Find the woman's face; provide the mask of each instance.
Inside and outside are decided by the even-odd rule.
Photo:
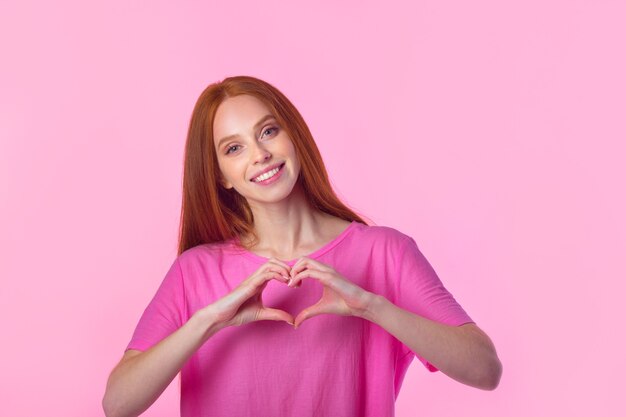
[[[300,165],[290,138],[282,128],[264,103],[251,95],[240,95],[228,98],[220,104],[216,113],[213,126],[214,145],[216,150],[219,167],[222,174],[222,184],[227,188],[233,188],[251,203],[255,201],[264,202],[276,202],[288,197],[297,181],[300,170]],[[264,173],[265,177],[258,178],[259,173]],[[275,173],[275,167],[281,168]],[[270,178],[265,178],[269,175],[275,174]]]

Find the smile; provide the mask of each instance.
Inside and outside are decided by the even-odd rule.
[[[284,167],[284,162],[282,165],[272,170],[253,179],[253,182],[259,182],[267,180],[273,177]]]

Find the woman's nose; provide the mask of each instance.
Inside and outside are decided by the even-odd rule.
[[[271,157],[271,153],[261,145],[256,144],[254,152],[253,155],[254,161],[255,163],[259,162],[263,162]]]

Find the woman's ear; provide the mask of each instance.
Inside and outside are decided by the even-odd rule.
[[[220,185],[224,188],[226,189],[230,189],[233,188],[233,185],[220,176],[219,181]]]
[[[226,189],[232,189],[233,187],[232,183],[229,182],[224,176],[221,170],[222,169],[217,169],[214,175],[217,177],[217,181],[219,185]]]

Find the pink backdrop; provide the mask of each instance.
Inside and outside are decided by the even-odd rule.
[[[386,2],[356,1],[307,3],[283,1],[174,2],[117,0],[104,2],[60,1],[0,2],[0,146],[1,342],[0,416],[102,416],[101,402],[108,374],[120,358],[138,319],[174,259],[179,216],[183,147],[190,114],[198,95],[210,83],[235,74],[251,74],[275,84],[298,106],[318,142],[337,192],[345,202],[380,225],[391,226],[413,236],[447,287],[495,343],[505,371],[497,391],[488,392],[462,385],[441,373],[431,374],[414,360],[397,401],[397,416],[462,416],[616,415],[622,403],[625,339],[623,328],[626,233],[624,183],[626,80],[624,1],[456,1]],[[178,378],[144,415],[158,417],[178,414]]]

